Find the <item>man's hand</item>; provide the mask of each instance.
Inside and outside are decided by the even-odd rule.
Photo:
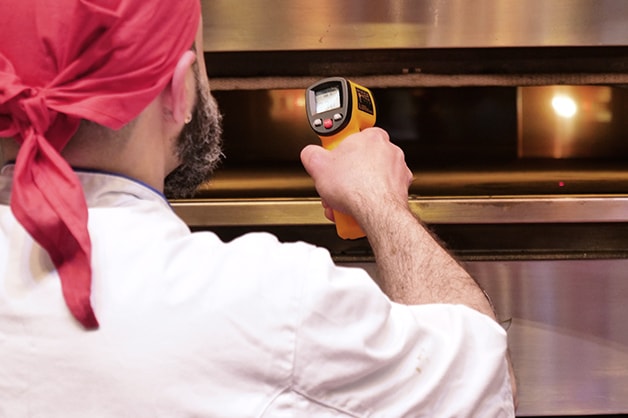
[[[351,135],[343,141],[332,152],[311,144],[304,148],[301,154],[301,159],[305,168],[314,180],[316,188],[323,201],[327,217],[333,221],[332,209],[352,215],[367,232],[369,219],[377,215],[380,209],[384,209],[384,205],[391,205],[407,207],[408,188],[412,180],[412,173],[405,163],[403,151],[398,147],[390,142],[388,134],[384,130],[377,128],[369,128],[359,133]]]

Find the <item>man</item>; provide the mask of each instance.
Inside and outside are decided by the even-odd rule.
[[[210,232],[192,234],[170,209],[162,191],[189,192],[208,177],[220,155],[220,118],[206,81],[201,40],[199,0],[4,0],[0,5],[0,133],[4,165],[0,178],[0,417],[156,417],[160,416],[247,417],[257,416],[506,417],[515,415],[505,332],[498,326],[487,298],[465,271],[433,240],[408,209],[407,192],[411,176],[400,149],[391,144],[385,131],[374,128],[351,137],[331,152],[310,145],[302,151],[302,162],[312,176],[330,217],[332,208],[354,215],[365,231],[374,249],[380,272],[378,287],[362,270],[335,267],[327,251],[302,243],[281,244],[269,234],[250,234],[225,244]]]

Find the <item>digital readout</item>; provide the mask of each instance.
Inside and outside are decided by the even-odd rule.
[[[335,87],[331,87],[319,91],[315,93],[316,111],[318,113],[320,113],[339,108],[341,107],[340,98],[340,92],[339,88]]]

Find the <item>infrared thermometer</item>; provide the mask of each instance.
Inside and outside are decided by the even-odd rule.
[[[376,118],[375,104],[371,91],[344,78],[338,77],[333,77],[321,80],[306,89],[306,111],[310,126],[319,137],[324,148],[333,149],[346,137],[367,128],[374,126]],[[346,239],[354,239],[364,237],[364,233],[356,221],[350,216],[340,212],[334,211],[334,216],[337,232],[340,237]]]

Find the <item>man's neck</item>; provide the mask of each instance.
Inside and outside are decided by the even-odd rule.
[[[15,161],[19,147],[16,141],[11,138],[0,138],[0,165],[4,165],[11,161]]]

